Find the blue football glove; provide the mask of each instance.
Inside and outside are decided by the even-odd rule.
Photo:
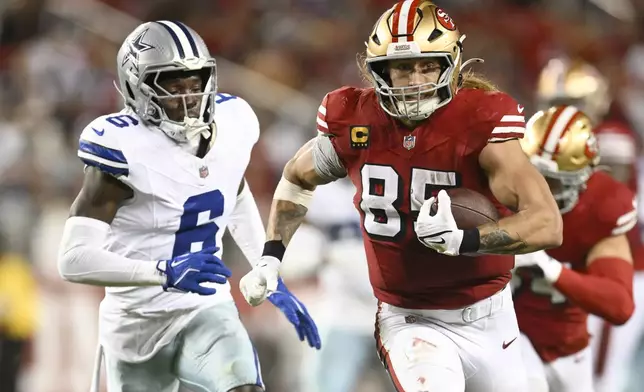
[[[274,305],[282,311],[288,320],[295,328],[301,341],[307,340],[310,347],[321,348],[321,342],[317,327],[303,303],[296,298],[288,289],[281,278],[279,278],[277,288],[273,293],[268,296],[268,300]]]
[[[163,260],[158,262],[157,269],[166,276],[166,282],[163,286],[163,290],[175,289],[181,292],[190,292],[202,295],[210,295],[215,294],[216,288],[200,286],[203,283],[211,282],[221,284],[226,283],[228,277],[232,275],[231,271],[225,266],[221,259],[213,254],[220,248],[210,247],[195,253],[190,253],[178,256],[170,260]]]

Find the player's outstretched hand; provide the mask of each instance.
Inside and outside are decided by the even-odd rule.
[[[239,285],[240,290],[247,302],[252,306],[257,306],[263,302],[269,295],[277,289],[278,284],[280,260],[271,256],[262,256],[252,270],[241,278]]]
[[[515,269],[529,269],[535,277],[543,278],[550,283],[553,283],[557,281],[562,271],[563,265],[558,261],[548,255],[544,250],[515,256]]]
[[[317,349],[321,349],[321,342],[317,327],[315,323],[302,302],[288,290],[281,278],[278,281],[277,289],[268,296],[268,300],[274,305],[281,310],[289,321],[295,328],[301,341],[306,340],[309,346]]]
[[[190,292],[202,295],[210,295],[215,294],[216,289],[212,287],[205,287],[200,284],[210,282],[215,283],[224,284],[232,274],[230,270],[226,267],[221,259],[214,255],[219,249],[215,247],[210,247],[195,253],[189,253],[174,258],[170,260],[163,260],[158,262],[157,269],[163,273],[166,277],[166,282],[163,286],[164,290],[174,289],[183,292]]]
[[[418,240],[424,245],[440,253],[452,256],[458,255],[463,237],[463,231],[458,228],[451,210],[451,199],[445,190],[441,190],[436,197],[432,197],[424,202],[420,210],[415,229]],[[436,215],[431,216],[430,212],[432,204],[436,203],[436,198],[438,202]]]

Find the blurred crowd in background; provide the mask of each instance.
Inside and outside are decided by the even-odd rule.
[[[120,110],[122,103],[114,86],[116,53],[124,37],[141,21],[166,19],[183,21],[204,37],[219,66],[219,91],[243,96],[256,109],[263,130],[246,177],[265,215],[285,161],[315,133],[316,110],[325,93],[346,84],[363,85],[356,64],[356,54],[364,49],[364,41],[378,16],[395,2],[391,0],[0,0],[0,328],[2,335],[0,358],[19,358],[0,365],[0,374],[21,365],[21,392],[72,392],[88,390],[96,343],[97,312],[103,289],[69,284],[60,280],[56,268],[57,247],[69,207],[81,184],[83,165],[76,156],[78,136],[88,122],[100,115]],[[628,122],[639,135],[644,135],[644,27],[644,1],[614,0],[435,0],[450,14],[465,35],[465,58],[482,57],[486,63],[474,66],[534,113],[534,88],[540,68],[553,56],[580,57],[595,65],[610,81],[613,102],[611,115]],[[322,220],[300,233],[285,261],[284,276],[290,287],[307,304],[324,332],[339,323],[356,335],[344,335],[351,350],[317,355],[300,343],[281,315],[269,305],[252,309],[241,300],[237,301],[243,318],[257,346],[268,390],[290,392],[313,390],[317,377],[310,371],[317,360],[336,364],[331,373],[351,370],[350,361],[361,364],[355,379],[346,375],[352,391],[391,392],[382,367],[378,363],[372,336],[375,308],[368,298],[355,309],[371,309],[364,317],[354,309],[350,298],[336,298],[320,288],[322,265],[338,255],[328,255]],[[250,267],[229,240],[224,259],[239,279]],[[338,208],[332,193],[322,197],[327,212]],[[345,273],[355,275],[356,282],[365,282],[367,273],[358,268]],[[343,258],[359,257],[360,242],[357,249],[347,246]],[[344,199],[352,192],[347,184]],[[239,295],[235,278],[232,290]]]

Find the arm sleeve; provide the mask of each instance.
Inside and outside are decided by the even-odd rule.
[[[325,180],[330,181],[334,181],[340,178],[344,178],[347,174],[346,170],[337,153],[330,139],[330,136],[320,134],[316,137],[313,145],[312,152],[316,174]]]
[[[254,265],[261,256],[266,235],[265,230],[261,216],[255,200],[248,184],[244,178],[242,191],[237,195],[235,207],[229,218],[228,229],[233,239],[240,249],[250,264]],[[260,134],[260,125],[257,117],[251,106],[245,100],[239,99],[239,116],[244,119],[247,138],[253,145],[258,141]]]
[[[603,318],[612,324],[621,325],[628,321],[634,310],[634,303],[632,290],[633,270],[632,265],[626,261],[618,258],[607,257],[595,260],[588,268],[588,274],[582,274],[564,267],[558,280],[554,283],[554,287],[574,303],[590,313]]]
[[[166,282],[166,276],[156,269],[157,261],[138,260],[127,258],[101,248],[107,239],[109,231],[109,224],[95,219],[83,217],[69,217],[65,225],[58,257],[58,269],[62,278],[71,282],[88,284],[100,286],[148,286],[161,285]]]
[[[252,193],[247,183],[245,183],[241,192],[237,197],[236,205],[230,217],[228,228],[233,239],[240,249],[250,264],[254,265],[261,256],[266,236],[264,226],[256,203]]]

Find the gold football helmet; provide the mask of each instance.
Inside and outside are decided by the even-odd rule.
[[[569,212],[577,203],[579,196],[579,192],[583,190],[587,181],[590,177],[599,161],[599,154],[597,140],[592,130],[593,126],[589,117],[574,106],[556,106],[547,110],[539,112],[532,116],[527,123],[524,138],[520,140],[522,148],[529,157],[532,163],[547,179],[554,197],[559,205],[561,213]]]
[[[383,13],[376,23],[366,43],[366,66],[382,107],[390,116],[416,121],[426,119],[437,109],[450,102],[457,90],[461,75],[462,61],[462,43],[466,36],[460,33],[450,16],[430,1],[422,0],[407,0],[399,2]],[[427,83],[415,86],[401,87],[392,87],[387,65],[389,60],[411,58],[438,58],[441,62],[441,73],[437,83]]]
[[[564,58],[556,58],[550,60],[540,73],[537,89],[537,103],[542,110],[552,106],[561,105],[573,105],[579,108],[596,123],[608,113],[610,101],[608,82],[595,67],[580,60],[571,60]]]

